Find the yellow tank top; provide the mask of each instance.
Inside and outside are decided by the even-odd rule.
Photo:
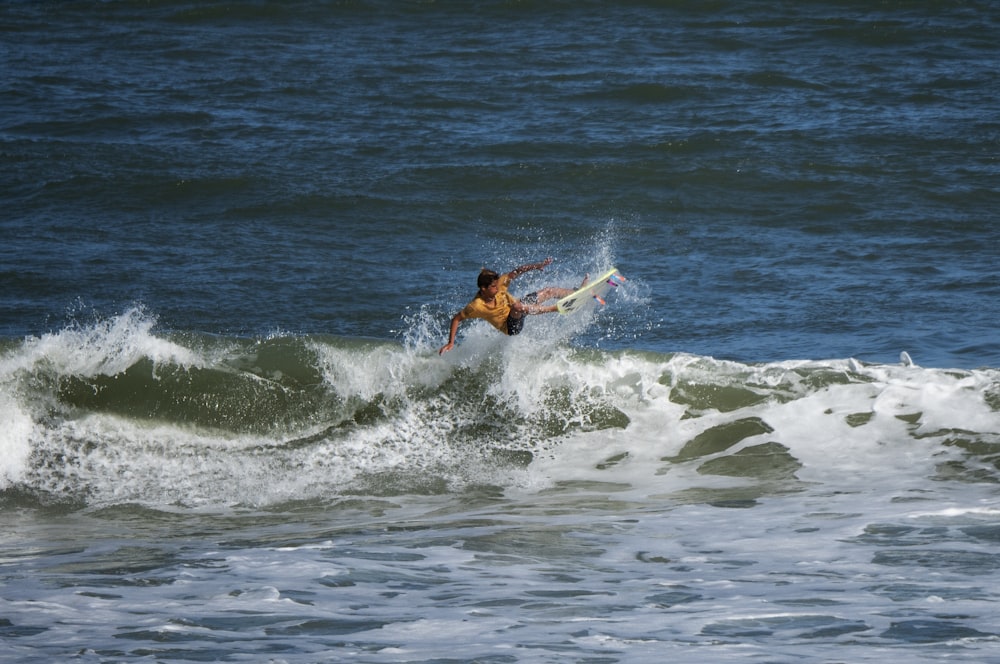
[[[511,280],[506,273],[499,278],[499,288],[492,306],[487,304],[478,294],[462,311],[462,318],[476,318],[485,320],[503,333],[507,334],[506,321],[510,314],[512,304],[518,301],[506,291]]]

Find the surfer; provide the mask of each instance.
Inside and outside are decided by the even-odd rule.
[[[438,352],[442,354],[453,349],[459,324],[464,320],[470,318],[484,319],[501,332],[511,336],[519,334],[523,328],[525,315],[543,314],[557,311],[556,305],[542,305],[543,302],[564,297],[572,293],[572,289],[549,286],[524,296],[521,301],[509,294],[507,288],[511,281],[524,273],[535,270],[542,270],[553,262],[551,257],[537,263],[524,265],[502,275],[484,268],[477,279],[478,292],[474,299],[451,319],[449,340]]]

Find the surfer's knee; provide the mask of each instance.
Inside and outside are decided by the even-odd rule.
[[[544,302],[553,298],[562,297],[564,293],[568,294],[572,291],[556,287],[548,286],[532,294],[535,296],[532,302]]]

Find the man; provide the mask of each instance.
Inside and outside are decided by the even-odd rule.
[[[541,262],[520,266],[502,276],[491,270],[483,269],[478,278],[477,283],[479,290],[475,298],[462,310],[452,318],[448,343],[439,350],[440,355],[454,348],[457,331],[461,321],[470,318],[484,319],[504,334],[515,335],[521,332],[524,324],[524,315],[530,315],[555,312],[557,308],[555,304],[543,306],[539,303],[552,299],[558,299],[571,294],[573,290],[564,288],[548,287],[526,295],[522,302],[508,293],[507,288],[511,281],[524,273],[535,270],[542,270],[553,262],[553,258],[548,258]]]

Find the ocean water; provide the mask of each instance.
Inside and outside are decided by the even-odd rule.
[[[0,659],[12,662],[590,662],[1000,662],[1000,229],[1000,6],[992,2],[389,1],[267,2],[101,1],[0,3]],[[506,270],[552,256],[554,264],[514,281],[515,295],[550,284],[568,286],[615,266],[629,279],[601,305],[577,314],[532,316],[520,337],[503,337],[481,322],[463,322],[455,351],[439,356],[451,316],[473,296],[480,267]]]

